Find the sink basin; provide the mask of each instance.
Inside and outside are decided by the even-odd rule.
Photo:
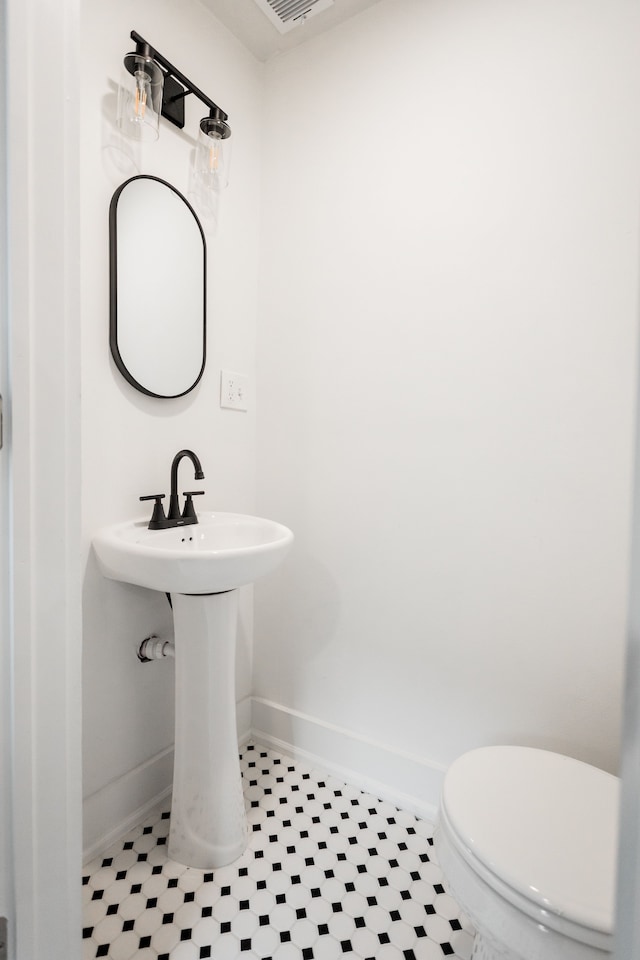
[[[199,523],[161,530],[148,530],[148,518],[119,523],[102,529],[92,539],[102,574],[110,578],[168,593],[205,594],[228,591],[252,582],[275,569],[280,563],[293,541],[293,534],[288,528],[276,522],[248,515],[202,511],[198,515]]]

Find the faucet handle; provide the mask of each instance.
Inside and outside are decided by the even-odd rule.
[[[185,498],[185,503],[181,519],[188,520],[193,523],[197,523],[198,522],[193,503],[192,497],[204,494],[204,491],[192,491],[188,492],[186,491],[182,493]]]
[[[164,494],[159,494],[155,495],[140,496],[140,501],[154,500],[155,502],[151,519],[148,526],[148,529],[160,529],[166,527],[166,518],[163,506],[161,502],[165,496]]]

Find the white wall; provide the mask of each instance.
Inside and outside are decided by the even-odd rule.
[[[85,850],[91,847],[170,783],[173,730],[173,665],[167,661],[141,666],[134,655],[137,644],[152,632],[166,636],[171,629],[170,610],[163,595],[103,580],[90,549],[91,536],[98,527],[122,518],[145,514],[149,505],[137,502],[140,495],[168,490],[171,459],[184,446],[199,454],[206,477],[199,508],[254,512],[255,502],[255,410],[243,414],[218,408],[220,368],[246,373],[254,384],[258,262],[261,65],[194,0],[142,0],[133,7],[124,0],[107,4],[82,0],[83,93],[82,128],[82,401],[83,523],[86,570],[84,581],[84,723]],[[160,140],[137,153],[138,171],[116,147],[120,141],[115,127],[116,89],[124,55],[135,46],[128,36],[134,28],[229,114],[234,140],[232,183],[225,195],[218,236],[208,236],[208,357],[204,378],[194,392],[179,400],[156,400],[135,391],[118,373],[109,354],[108,211],[114,188],[135,172],[156,174],[187,194],[189,161],[205,106],[189,97],[183,132],[162,120]],[[244,591],[239,631],[237,699],[242,702],[250,692],[252,615],[250,591]],[[162,237],[143,237],[158,247],[158,283],[171,265],[163,259]],[[187,465],[180,470],[186,484]]]
[[[628,541],[636,308],[639,131],[635,115],[637,16],[630,1],[497,2],[389,0],[268,65],[263,96],[263,68],[195,2],[140,0],[133,20],[124,0],[109,5],[83,0],[82,210],[84,635],[84,719],[85,845],[95,844],[170,780],[172,728],[172,664],[138,665],[132,650],[146,634],[170,630],[170,614],[162,596],[101,579],[90,551],[90,536],[98,526],[138,511],[138,495],[167,488],[171,456],[183,445],[197,450],[206,472],[204,507],[256,511],[290,524],[298,539],[284,570],[258,585],[253,682],[250,590],[244,593],[239,641],[238,702],[254,694],[254,724],[277,736],[282,718],[327,732],[328,758],[353,768],[371,747],[370,776],[391,776],[376,770],[376,746],[436,773],[466,748],[495,741],[537,744],[617,768]],[[133,27],[229,111],[234,137],[233,171],[219,235],[209,239],[209,351],[206,378],[190,397],[163,403],[134,392],[117,373],[108,354],[108,204],[115,187],[133,172],[114,145],[115,88]],[[140,154],[140,171],[161,176],[186,193],[188,158],[201,110],[188,102],[184,133],[163,122],[160,141]],[[257,418],[218,408],[220,367],[257,375]],[[338,755],[343,730],[360,756]]]
[[[274,123],[265,138],[261,318],[258,333],[258,509],[292,526],[298,540],[281,577],[257,588],[254,693],[288,717],[298,712],[439,768],[476,745],[502,742],[538,745],[617,769],[629,527],[638,276],[638,12],[629,0],[521,0],[385,0],[350,22],[268,64],[265,113]]]

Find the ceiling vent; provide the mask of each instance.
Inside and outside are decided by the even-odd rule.
[[[295,27],[301,24],[307,19],[328,8],[334,4],[334,0],[255,0],[256,4],[280,33],[286,33]]]

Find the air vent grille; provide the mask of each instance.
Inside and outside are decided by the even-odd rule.
[[[255,0],[256,5],[262,10],[271,22],[281,33],[285,33],[302,23],[309,18],[333,5],[334,0]]]

